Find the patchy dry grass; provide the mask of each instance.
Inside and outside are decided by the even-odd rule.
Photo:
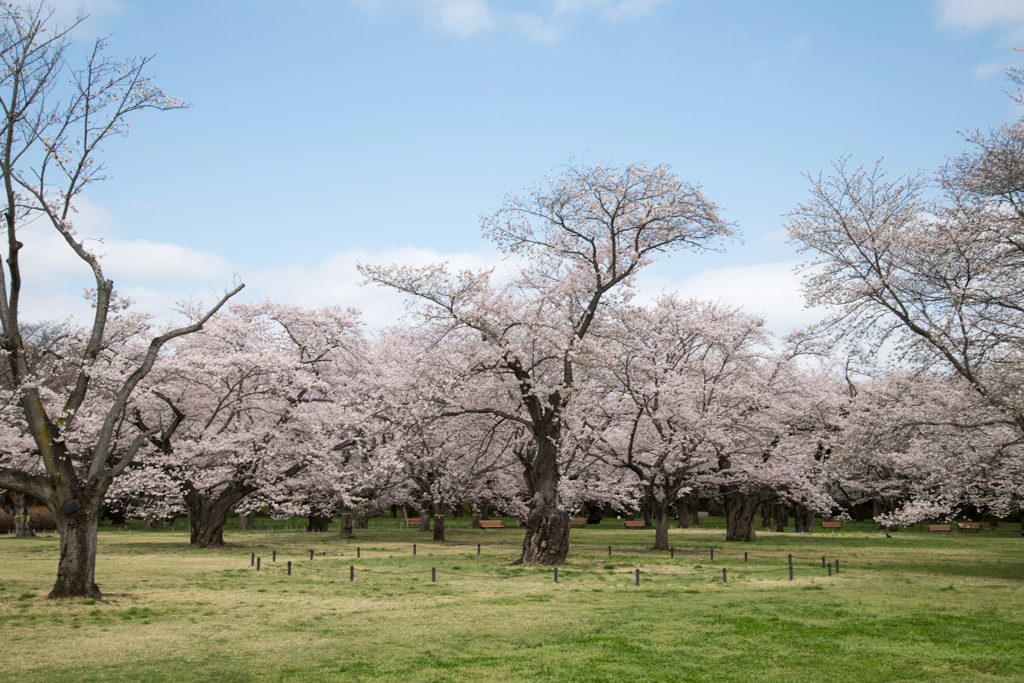
[[[4,681],[363,680],[440,681],[702,681],[1001,681],[1024,680],[1024,650],[1019,645],[1024,616],[1024,540],[1018,537],[905,535],[892,538],[860,531],[804,536],[769,534],[750,547],[725,544],[722,530],[672,530],[675,557],[647,550],[654,532],[591,528],[575,530],[573,551],[556,584],[551,570],[504,566],[516,555],[522,532],[454,530],[449,543],[435,544],[419,532],[359,532],[356,540],[286,531],[232,532],[229,551],[200,551],[189,548],[183,532],[101,532],[97,582],[109,597],[105,602],[45,600],[56,566],[57,538],[0,539],[0,626],[5,637],[0,676]],[[828,578],[820,556],[840,560],[840,573]],[[787,554],[794,554],[795,581],[788,581]],[[251,552],[262,558],[259,573],[250,564]],[[634,585],[636,568],[641,569],[641,586]]]

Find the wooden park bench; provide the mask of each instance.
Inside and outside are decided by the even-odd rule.
[[[929,532],[948,532],[952,531],[952,524],[929,524],[928,528]]]
[[[406,520],[407,528],[417,527],[421,527],[421,518],[409,518]]]
[[[580,518],[574,518],[570,520],[573,527],[580,526],[587,526],[587,520]]]
[[[822,529],[832,529],[834,534],[835,529],[842,529],[842,522],[828,521],[822,521],[821,524]]]
[[[503,522],[500,520],[479,520],[479,527],[482,529],[500,529],[504,528]]]
[[[969,530],[981,532],[981,527],[980,523],[972,523],[968,522],[966,523],[958,523],[957,525],[959,530]]]
[[[625,528],[645,528],[647,524],[643,521],[624,521]]]

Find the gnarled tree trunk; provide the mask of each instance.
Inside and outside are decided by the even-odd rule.
[[[552,432],[541,435],[536,439],[537,453],[532,465],[525,472],[528,485],[534,494],[530,502],[530,510],[527,517],[527,530],[524,538],[522,556],[517,562],[527,565],[554,565],[564,563],[568,552],[571,524],[568,512],[558,504],[557,489],[560,477],[557,459],[557,445],[560,435],[556,427]]]
[[[666,551],[669,549],[668,540],[669,515],[671,506],[671,501],[658,501],[653,507],[652,511],[655,519],[655,539],[654,550],[662,550]]]
[[[109,478],[99,482],[88,490],[77,492],[78,498],[72,498],[70,492],[66,492],[62,503],[48,502],[48,506],[55,519],[60,537],[60,554],[56,581],[47,598],[51,599],[76,597],[83,598],[101,598],[101,593],[95,581],[95,564],[97,549],[97,532],[103,498],[110,482]]]
[[[722,503],[725,511],[727,523],[727,529],[726,542],[756,542],[756,535],[754,529],[754,520],[760,500],[758,497],[734,491],[722,495]]]
[[[211,549],[225,547],[223,536],[224,529],[229,513],[240,500],[253,491],[255,487],[239,484],[231,484],[214,497],[199,491],[190,484],[186,484],[184,499],[188,513],[191,544],[195,547]]]

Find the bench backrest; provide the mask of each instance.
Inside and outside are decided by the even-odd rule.
[[[642,528],[646,526],[646,523],[643,521],[625,521],[625,528]]]
[[[573,526],[584,526],[588,523],[586,519],[579,519],[573,518],[571,522]]]
[[[480,520],[479,523],[480,528],[504,528],[502,520]]]
[[[821,524],[822,528],[842,528],[842,522],[833,522],[823,521]]]
[[[419,518],[409,518],[405,521],[407,521],[407,525],[412,526],[412,525],[419,526],[421,525],[421,519]]]
[[[929,531],[952,531],[952,525],[950,524],[929,524]]]

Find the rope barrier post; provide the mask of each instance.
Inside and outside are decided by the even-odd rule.
[[[640,585],[640,572],[639,568],[635,568],[635,585],[638,586]]]
[[[292,569],[292,562],[288,560],[287,565],[287,575],[291,577]]]
[[[436,568],[433,567],[431,568],[432,582],[436,582]]]
[[[710,550],[710,561],[714,561],[714,550],[712,547]]]
[[[558,583],[558,569],[556,566],[554,569],[554,583]]]
[[[252,553],[251,556],[251,566],[255,566],[255,553]]]
[[[827,566],[828,572],[828,576],[831,577],[832,575],[832,564],[830,561]]]
[[[835,569],[837,575],[839,572],[839,561],[837,558],[835,561]]]
[[[674,548],[670,548],[670,557],[674,559]]]
[[[608,546],[608,556],[611,557],[611,550],[612,550],[611,546]]]
[[[789,580],[792,581],[793,579],[793,568],[791,564],[789,566]]]
[[[357,559],[361,557],[361,548],[359,547],[357,547]]]
[[[826,557],[824,556],[822,556],[822,568],[824,569],[826,565]]]
[[[414,557],[417,553],[416,550],[416,545],[414,542],[413,547],[413,553]]]
[[[309,554],[310,552],[310,560],[313,560],[314,554],[314,550],[310,549]]]
[[[258,557],[256,559],[256,571],[259,571],[260,569],[261,559],[262,558]]]
[[[722,572],[722,578],[723,584],[727,583],[727,569],[723,567]]]
[[[351,566],[350,564],[350,582],[354,581],[354,566]]]
[[[789,557],[789,566],[792,567],[792,554],[789,554],[788,559]]]
[[[272,553],[272,561],[276,563],[276,551],[275,549]]]
[[[747,562],[748,560],[748,553],[746,550],[744,553],[744,562]]]
[[[482,554],[481,553],[481,545],[482,544],[478,543],[478,555]]]

